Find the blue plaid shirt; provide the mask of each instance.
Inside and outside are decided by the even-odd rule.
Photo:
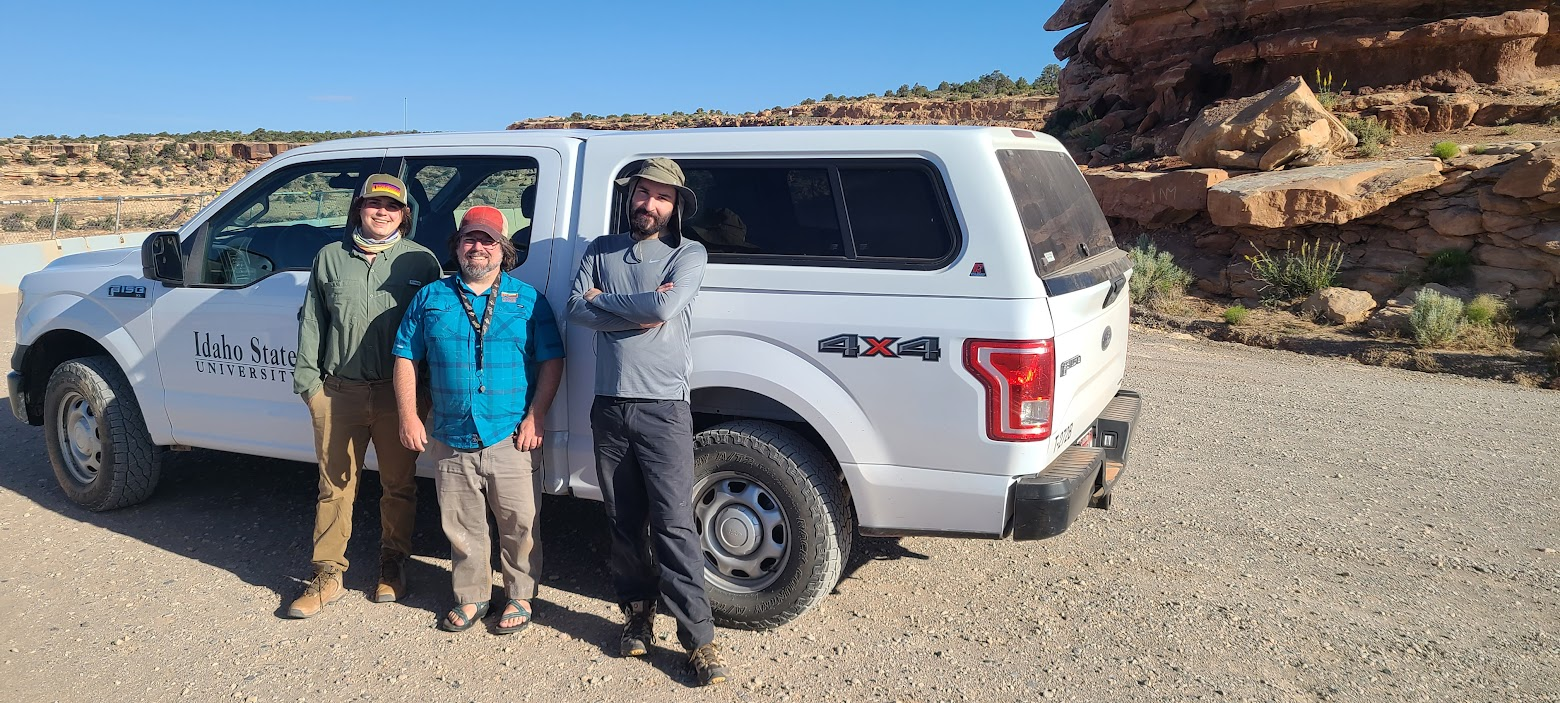
[[[484,295],[474,295],[457,273],[422,288],[412,300],[399,327],[392,351],[395,356],[416,361],[427,359],[433,403],[428,433],[434,438],[458,450],[477,450],[509,439],[525,416],[531,400],[530,387],[537,363],[565,356],[552,309],[543,295],[529,285],[504,273]],[[457,293],[456,285],[464,288],[480,321],[496,291],[498,300],[487,335],[483,338],[483,369],[476,369],[476,335]]]

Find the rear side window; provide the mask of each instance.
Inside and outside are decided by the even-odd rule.
[[[1064,153],[1036,150],[997,150],[997,158],[1009,187],[1028,241],[1037,275],[1044,277],[1116,246],[1107,221],[1073,160]]]
[[[956,254],[959,240],[941,178],[928,162],[910,159],[880,160],[816,160],[720,161],[679,159],[690,187],[698,197],[700,210],[684,222],[684,235],[705,245],[713,263],[731,263],[925,269],[939,268]],[[625,196],[618,197],[617,231],[626,231]],[[632,163],[619,176],[631,175],[640,164]]]

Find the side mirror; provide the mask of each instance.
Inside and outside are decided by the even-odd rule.
[[[152,233],[142,242],[141,255],[143,277],[149,280],[157,280],[170,287],[182,285],[184,277],[184,261],[180,249],[181,242],[176,232],[165,231]]]

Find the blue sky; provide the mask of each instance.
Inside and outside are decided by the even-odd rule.
[[[664,2],[492,3],[467,1],[347,3],[279,1],[255,3],[85,2],[23,0],[6,11],[7,96],[0,103],[0,136],[50,134],[81,135],[232,130],[499,130],[516,120],[547,115],[688,112],[700,108],[739,112],[790,104],[829,93],[858,95],[909,84],[968,80],[993,70],[1032,79],[1056,59],[1051,51],[1062,35],[1041,28],[1061,0],[948,2]]]

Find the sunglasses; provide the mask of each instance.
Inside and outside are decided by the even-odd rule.
[[[360,207],[364,209],[377,208],[392,211],[400,211],[406,208],[405,204],[392,200],[385,200],[377,203],[373,200],[365,200],[361,203]]]

